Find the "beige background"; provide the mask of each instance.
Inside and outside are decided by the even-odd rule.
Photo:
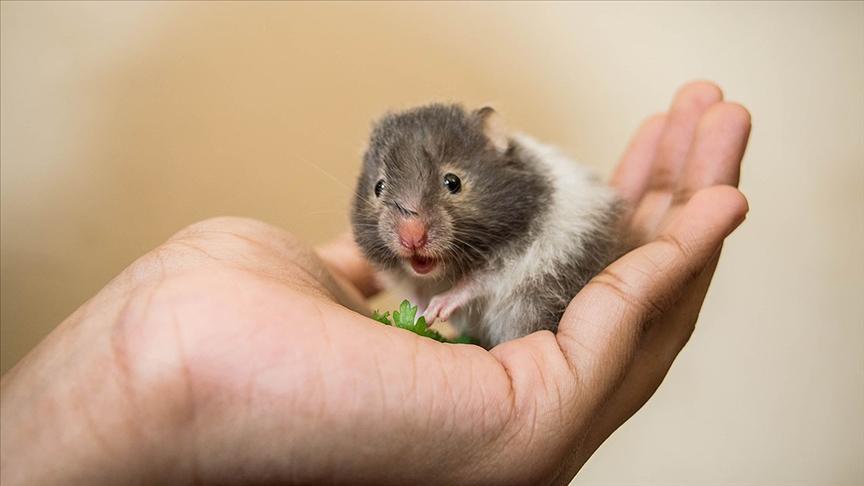
[[[2,3],[2,370],[7,370],[46,333],[129,262],[184,225],[209,216],[227,214],[257,217],[290,230],[315,244],[347,228],[346,209],[370,120],[385,110],[433,100],[458,100],[474,106],[491,101],[513,125],[555,144],[608,174],[632,130],[644,116],[664,108],[678,85],[692,78],[712,78],[753,112],[754,127],[742,177],[752,208],[748,221],[729,242],[694,338],[653,400],[601,448],[577,479],[577,484],[657,484],[850,485],[864,482],[864,75],[864,3],[667,4],[258,4]]]

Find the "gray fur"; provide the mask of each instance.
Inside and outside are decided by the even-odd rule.
[[[555,330],[566,305],[584,285],[616,256],[619,205],[612,193],[583,169],[563,167],[560,156],[526,137],[511,137],[506,151],[495,150],[483,131],[483,118],[490,110],[468,112],[458,105],[434,104],[386,116],[374,126],[357,185],[351,217],[356,241],[367,257],[395,282],[408,286],[423,307],[432,296],[448,290],[459,281],[470,278],[477,293],[476,298],[450,318],[455,325],[473,334],[487,347],[543,329]],[[434,278],[416,276],[407,270],[398,252],[395,225],[405,212],[416,213],[429,227],[429,252],[441,261],[442,269]],[[451,195],[443,185],[443,175],[451,171],[463,180],[463,192]],[[374,185],[382,178],[386,182],[380,198],[374,195]],[[556,221],[563,217],[577,220]]]
[[[501,250],[514,250],[527,244],[533,222],[542,216],[549,197],[550,183],[536,167],[515,156],[515,149],[501,155],[490,147],[482,131],[482,119],[476,112],[468,113],[458,105],[434,104],[396,114],[387,115],[374,127],[356,192],[352,215],[356,239],[368,258],[385,270],[400,272],[400,261],[386,242],[393,237],[393,226],[402,206],[419,212],[430,227],[430,237],[436,236],[445,262],[445,279],[452,283],[466,274],[487,267]],[[465,185],[464,194],[449,195],[443,185],[445,170],[458,174]],[[379,178],[384,178],[383,204],[375,204],[374,187]]]

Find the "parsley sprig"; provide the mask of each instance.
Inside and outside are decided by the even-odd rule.
[[[473,339],[466,335],[462,335],[454,339],[447,339],[435,330],[428,327],[426,323],[425,317],[421,316],[415,320],[418,307],[412,304],[407,300],[403,300],[400,305],[399,310],[392,312],[392,321],[389,312],[379,313],[376,309],[371,318],[383,324],[407,330],[419,335],[433,339],[437,341],[446,343],[469,344],[473,344],[477,343]]]

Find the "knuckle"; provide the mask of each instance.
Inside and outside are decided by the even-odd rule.
[[[691,257],[693,253],[692,247],[682,241],[679,237],[672,233],[663,233],[657,237],[657,242],[665,246],[678,256],[686,259]]]
[[[624,278],[615,270],[610,267],[606,269],[589,282],[589,285],[598,285],[605,288],[610,293],[633,313],[647,321],[650,317],[662,313],[666,307],[665,303],[654,298],[648,293],[642,291]]]
[[[701,273],[703,269],[703,265],[692,265],[683,263],[693,259],[696,254],[696,250],[679,238],[673,234],[670,233],[666,234],[661,234],[657,239],[658,243],[665,246],[673,255],[670,261],[680,260],[688,271],[684,276],[682,282],[690,282],[696,279]]]
[[[686,204],[693,196],[697,191],[697,189],[687,185],[682,185],[675,190],[671,203],[672,206],[680,206]]]
[[[677,172],[673,170],[670,164],[666,163],[661,160],[653,170],[649,185],[650,190],[661,192],[667,192],[673,187],[677,176]]]

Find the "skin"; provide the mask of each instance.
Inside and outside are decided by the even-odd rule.
[[[251,220],[219,218],[192,225],[135,262],[72,315],[2,379],[0,472],[4,486],[25,483],[269,483],[273,482],[379,484],[434,483],[566,484],[599,446],[653,394],[692,332],[724,239],[744,220],[748,203],[735,188],[750,127],[749,113],[738,104],[723,102],[721,90],[709,83],[696,81],[679,90],[668,113],[650,117],[637,132],[611,182],[633,206],[629,228],[636,247],[589,283],[570,303],[556,335],[544,330],[486,351],[476,346],[442,344],[367,320],[365,298],[377,291],[371,270],[347,236],[315,251],[279,229]]]

